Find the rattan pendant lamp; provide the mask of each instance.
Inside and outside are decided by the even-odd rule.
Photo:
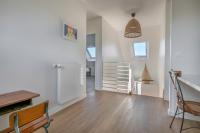
[[[141,27],[139,21],[135,19],[135,13],[132,13],[132,17],[133,17],[128,23],[126,26],[125,30],[124,37],[129,38],[136,38],[142,36]]]

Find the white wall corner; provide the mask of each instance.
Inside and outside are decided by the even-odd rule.
[[[78,98],[77,98],[66,103],[65,104],[56,106],[50,109],[49,110],[49,114],[52,115],[53,115],[58,112],[76,103],[84,99],[85,97],[86,99],[86,94],[83,94],[83,95]]]

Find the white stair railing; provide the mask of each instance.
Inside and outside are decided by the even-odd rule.
[[[103,90],[106,90],[115,92],[130,93],[131,91],[131,68],[129,63],[123,62],[104,62],[103,65]]]

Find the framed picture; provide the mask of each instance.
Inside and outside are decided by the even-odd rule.
[[[64,28],[63,32],[64,31],[63,33],[64,39],[71,40],[77,40],[78,38],[78,32],[76,28],[73,28],[73,27],[66,24],[65,23],[63,28]]]

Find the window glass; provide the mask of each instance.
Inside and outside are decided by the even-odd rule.
[[[137,57],[147,57],[147,47],[146,42],[135,42],[133,45],[134,56]]]
[[[94,47],[89,47],[91,48],[87,48],[87,50],[91,58],[95,58],[96,56],[96,48]]]

